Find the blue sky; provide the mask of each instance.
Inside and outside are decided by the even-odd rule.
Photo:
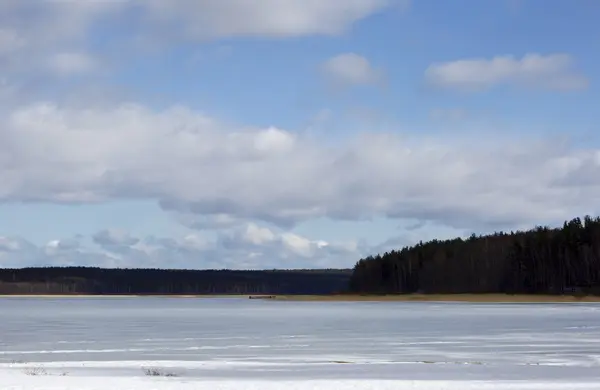
[[[597,73],[600,7],[595,1],[465,0],[451,2],[391,0],[266,0],[258,3],[239,0],[174,1],[40,2],[7,1],[0,8],[0,151],[0,266],[55,265],[268,268],[352,266],[361,256],[423,240],[556,223],[578,215],[598,213],[600,157]]]

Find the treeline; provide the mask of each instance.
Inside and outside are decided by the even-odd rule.
[[[247,271],[225,270],[175,270],[153,269],[112,269],[81,267],[43,267],[41,268],[0,269],[0,294],[217,294],[327,294],[343,292],[347,290],[351,270],[275,270]]]
[[[587,216],[582,221],[579,217],[564,223],[561,228],[538,227],[532,230],[506,233],[501,232],[483,236],[473,235],[467,239],[436,240],[362,259],[355,265],[350,282],[350,291],[357,293],[460,293],[557,294],[569,293],[600,294],[600,219]]]

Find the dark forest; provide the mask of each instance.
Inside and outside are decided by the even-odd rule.
[[[362,259],[355,265],[350,284],[350,291],[357,293],[388,294],[409,293],[493,293],[526,294],[598,294],[600,290],[600,219],[586,216],[583,220],[576,218],[563,224],[561,228],[538,227],[529,231],[520,231],[508,233],[498,233],[482,236],[473,235],[467,239],[436,240]]]
[[[176,294],[330,294],[343,292],[347,289],[351,270],[275,270],[253,271],[218,270],[172,270],[150,269],[112,269],[77,267],[47,267],[42,268],[0,269],[0,294]]]

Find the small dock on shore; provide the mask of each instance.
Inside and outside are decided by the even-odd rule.
[[[277,297],[274,295],[251,295],[250,294],[249,299],[274,299]]]

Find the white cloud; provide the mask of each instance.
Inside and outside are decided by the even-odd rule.
[[[281,236],[281,240],[284,246],[293,252],[299,255],[307,257],[311,256],[314,249],[319,248],[326,247],[328,244],[321,242],[312,242],[305,238],[293,233],[285,233]]]
[[[355,53],[344,53],[328,59],[322,66],[324,72],[328,79],[337,85],[342,86],[372,85],[380,83],[383,78],[383,71],[374,67],[366,58]]]
[[[257,152],[268,154],[277,154],[282,155],[288,152],[293,148],[295,141],[295,137],[293,134],[271,127],[254,135],[254,147]]]
[[[213,243],[207,238],[197,234],[189,234],[185,236],[180,240],[179,244],[182,248],[190,250],[207,250],[213,247]]]
[[[248,218],[288,227],[300,221],[321,217],[352,219],[385,215],[392,217],[430,220],[457,227],[502,226],[558,221],[577,215],[599,211],[593,199],[600,194],[600,151],[596,149],[572,149],[552,141],[537,143],[532,140],[491,137],[488,133],[462,140],[454,134],[452,139],[410,139],[388,134],[369,133],[328,146],[320,144],[316,138],[294,135],[282,129],[241,129],[229,127],[212,118],[181,107],[155,112],[133,103],[112,108],[82,110],[47,104],[34,104],[17,110],[0,121],[0,201],[35,200],[51,202],[94,202],[112,199],[155,199],[166,210],[189,215],[198,215],[207,224],[235,227]]]
[[[522,87],[556,90],[576,90],[585,89],[589,83],[588,79],[573,66],[574,60],[568,54],[551,54],[546,56],[534,53],[525,55],[520,59],[510,56],[498,56],[491,59],[477,58],[459,60],[450,62],[436,63],[429,66],[425,73],[426,81],[432,85],[444,88],[452,88],[471,91],[479,91],[488,89],[498,85],[510,85]]]
[[[97,64],[95,59],[89,55],[84,53],[70,52],[64,52],[60,53],[57,53],[51,56],[48,60],[48,66],[50,70],[58,74],[67,75],[78,74],[90,72],[97,68]]]
[[[272,242],[275,238],[275,234],[267,228],[262,228],[250,222],[247,226],[242,236],[244,241],[256,245],[260,245],[265,243]]]
[[[66,238],[68,239],[52,240],[46,243],[45,247],[40,248],[46,256],[57,258],[65,255],[69,255],[73,253],[81,253],[81,243],[79,239],[75,238]],[[43,260],[44,256],[40,256],[37,261]]]
[[[154,29],[167,25],[171,33],[190,38],[203,39],[220,37],[251,36],[283,37],[309,35],[336,35],[344,32],[355,22],[368,16],[382,9],[406,1],[388,0],[330,0],[326,1],[316,0],[264,0],[258,1],[236,0],[183,0],[166,2],[161,0],[140,0],[135,3],[146,12],[149,25]]]

